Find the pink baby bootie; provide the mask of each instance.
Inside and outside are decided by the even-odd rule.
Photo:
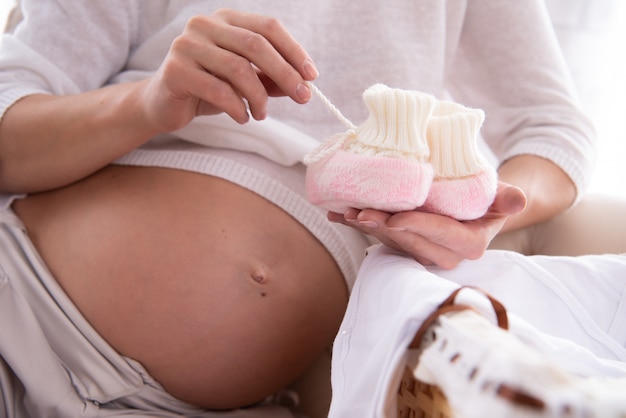
[[[469,108],[450,101],[440,101],[436,105],[428,122],[427,135],[430,152],[430,161],[434,171],[434,179],[424,205],[418,210],[450,216],[459,220],[467,220],[479,218],[485,214],[495,197],[497,186],[497,175],[495,170],[480,153],[477,144],[477,138],[485,116],[482,110]]]
[[[436,103],[435,97],[420,92],[389,88],[382,84],[375,84],[364,92],[363,99],[369,111],[369,117],[361,126],[333,136],[304,159],[307,165],[306,184],[307,196],[310,202],[333,212],[343,213],[349,208],[365,209],[370,208],[388,212],[396,212],[414,210],[423,205],[428,195],[433,178],[433,167],[428,163],[429,149],[426,137],[427,122]]]

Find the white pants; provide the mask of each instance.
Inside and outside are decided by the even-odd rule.
[[[480,260],[463,262],[455,270],[426,269],[409,257],[382,246],[371,247],[358,275],[345,317],[334,344],[332,364],[332,379],[333,397],[329,417],[385,417],[386,399],[398,389],[401,368],[406,358],[407,348],[424,319],[453,291],[460,286],[471,285],[482,289],[504,303],[509,315],[510,331],[539,349],[560,366],[580,375],[626,376],[626,256],[611,255],[572,257],[524,256],[514,252],[490,251]],[[495,322],[491,306],[482,293],[467,289],[458,294],[457,302],[474,306]]]

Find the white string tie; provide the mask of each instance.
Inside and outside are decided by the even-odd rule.
[[[313,83],[309,83],[310,88],[312,91],[325,105],[340,121],[346,125],[349,129],[356,130],[356,126],[340,112],[340,111]]]
[[[357,127],[347,118],[339,110],[314,84],[309,82],[309,86],[311,90],[336,117],[349,129],[348,132],[331,136],[328,140],[324,142],[312,152],[304,157],[304,164],[309,165],[321,160],[333,153],[344,144],[346,135],[356,135],[356,131]]]

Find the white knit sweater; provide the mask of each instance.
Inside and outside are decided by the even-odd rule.
[[[522,153],[536,154],[554,161],[571,176],[580,192],[586,188],[594,156],[591,126],[577,106],[571,81],[550,26],[548,15],[541,0],[506,2],[495,0],[429,0],[357,1],[315,0],[266,1],[114,0],[99,2],[71,0],[42,1],[22,0],[26,21],[13,36],[3,40],[0,62],[0,115],[17,99],[27,93],[37,91],[65,94],[93,89],[107,83],[143,76],[158,67],[172,39],[182,31],[188,17],[197,13],[209,13],[219,7],[229,7],[278,17],[310,53],[322,74],[316,83],[347,117],[358,124],[364,120],[367,113],[361,99],[362,92],[377,81],[398,88],[421,90],[440,96],[447,91],[463,104],[484,109],[487,116],[483,132],[485,139],[500,161]],[[344,128],[317,99],[301,107],[286,99],[275,99],[268,110],[271,116],[319,140]]]
[[[424,91],[439,96],[451,95],[459,103],[485,110],[486,118],[482,133],[498,162],[519,154],[535,154],[556,162],[574,181],[580,196],[587,186],[594,159],[593,130],[577,104],[575,94],[542,0],[402,0],[380,1],[295,0],[283,1],[234,0],[227,2],[208,0],[108,0],[104,1],[70,0],[21,0],[25,18],[12,35],[4,35],[0,49],[0,117],[18,99],[32,93],[72,94],[147,76],[159,66],[175,36],[181,33],[188,18],[197,13],[207,14],[222,6],[278,17],[314,59],[321,74],[316,84],[348,119],[359,125],[368,115],[360,95],[373,83],[383,83],[392,87]],[[286,98],[272,99],[268,110],[271,120],[240,126],[223,116],[199,118],[176,135],[221,149],[249,150],[285,167],[298,167],[302,157],[320,141],[345,128],[320,100],[313,99],[308,105],[298,105]],[[143,148],[153,151],[149,158],[140,149],[116,163],[170,165],[195,170],[198,158],[207,160],[213,152],[185,141],[177,144],[178,154],[163,152],[172,145],[157,139]],[[244,164],[267,173],[267,164],[245,160]],[[234,167],[220,168],[206,173],[220,175]],[[245,186],[264,194],[262,189],[248,182]],[[292,184],[302,178],[293,173]],[[245,182],[240,173],[233,181]],[[290,188],[302,197],[302,189]]]

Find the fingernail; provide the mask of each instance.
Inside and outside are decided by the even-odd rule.
[[[368,228],[372,228],[373,229],[378,227],[378,223],[374,221],[358,221],[359,224]]]
[[[358,216],[360,212],[359,210],[352,208],[348,208],[348,209],[344,211],[343,215],[345,220],[348,221],[353,222],[357,222],[358,220]]]
[[[297,98],[303,102],[307,102],[311,97],[311,92],[307,84],[305,83],[299,83],[296,88],[296,94]]]
[[[257,111],[255,117],[254,115],[255,120],[264,120],[267,116],[267,110],[264,108],[259,111]]]
[[[305,73],[308,78],[308,79],[312,80],[316,79],[319,75],[319,73],[314,63],[309,59],[307,59],[304,64],[304,69]]]
[[[250,119],[250,116],[248,112],[246,112],[246,113],[242,115],[237,119],[236,119],[238,123],[242,124],[246,124]]]

